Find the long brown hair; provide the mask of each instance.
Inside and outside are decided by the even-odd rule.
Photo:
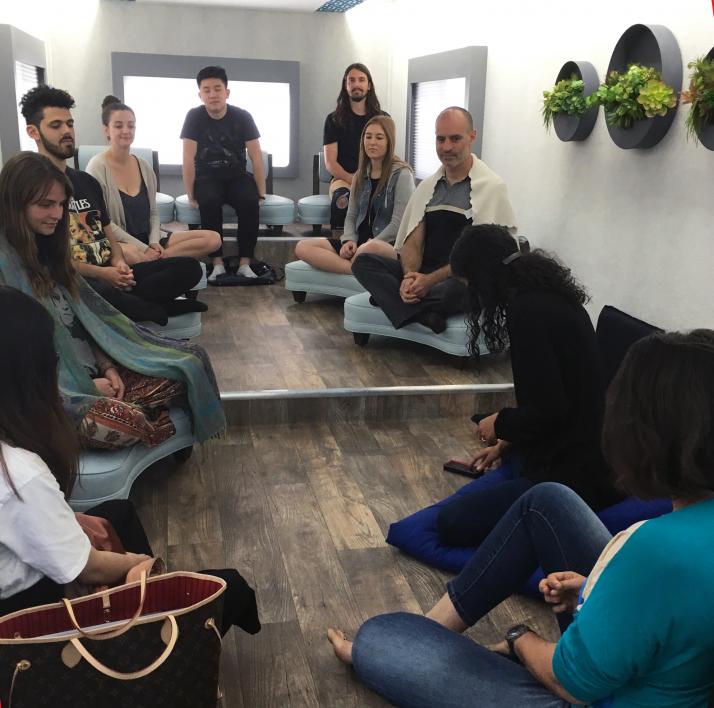
[[[3,324],[3,343],[0,349],[0,441],[37,454],[48,466],[66,497],[70,495],[77,473],[80,447],[77,433],[63,407],[57,380],[57,368],[58,358],[54,344],[54,323],[52,317],[41,304],[22,292],[3,286],[0,290],[0,319]],[[16,494],[17,493],[0,448],[0,471]]]
[[[72,193],[72,184],[63,172],[46,157],[33,152],[21,152],[9,159],[0,173],[0,231],[19,256],[34,291],[39,297],[46,297],[58,283],[66,287],[73,296],[77,293],[76,276],[71,260],[68,224],[69,204],[65,203],[62,216],[53,235],[47,238],[50,246],[50,257],[47,266],[40,262],[36,241],[37,237],[30,227],[26,215],[27,208],[47,195],[55,182],[63,186],[68,203]]]
[[[370,159],[366,153],[364,142],[366,132],[371,125],[378,124],[384,132],[387,139],[387,150],[383,159],[381,174],[375,194],[382,192],[386,187],[394,167],[397,166],[411,170],[411,166],[395,154],[396,130],[395,124],[392,118],[386,115],[376,115],[367,122],[362,132],[360,140],[359,159],[357,173],[358,177],[354,189],[354,196],[358,196],[361,190],[367,184],[371,163]]]
[[[375,91],[374,84],[370,71],[363,63],[353,63],[346,68],[343,77],[341,90],[338,96],[335,112],[335,122],[342,127],[346,126],[352,113],[349,93],[346,86],[348,74],[354,69],[366,75],[370,86],[365,98],[366,115],[371,116],[382,113],[380,103]]]

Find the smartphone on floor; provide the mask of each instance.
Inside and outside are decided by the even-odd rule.
[[[449,472],[472,478],[478,478],[483,475],[483,471],[476,470],[469,463],[456,460],[449,460],[448,462],[444,463],[443,470]]]

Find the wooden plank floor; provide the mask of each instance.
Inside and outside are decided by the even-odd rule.
[[[478,366],[473,361],[462,371],[455,367],[454,358],[433,348],[397,339],[372,336],[367,346],[362,348],[355,345],[351,334],[343,329],[343,299],[310,295],[305,303],[297,304],[281,282],[271,286],[249,287],[209,287],[201,292],[200,299],[209,304],[209,310],[202,315],[203,333],[193,341],[203,345],[211,357],[221,391],[237,391],[271,389],[309,389],[382,386],[492,383],[513,382],[508,356],[485,357]]]
[[[386,705],[357,682],[352,672],[335,659],[325,635],[328,625],[341,626],[351,637],[364,620],[377,613],[401,610],[425,612],[441,597],[448,576],[399,553],[383,541],[389,524],[452,492],[465,481],[441,471],[443,460],[473,453],[474,439],[469,422],[458,418],[383,423],[371,428],[366,423],[308,423],[286,426],[245,426],[230,428],[227,438],[196,449],[192,458],[180,468],[165,460],[143,473],[131,491],[156,553],[163,556],[171,569],[235,566],[256,589],[263,630],[254,637],[234,629],[225,637],[222,661],[222,684],[227,708],[377,706]],[[505,627],[526,620],[549,636],[555,636],[555,624],[543,605],[511,598],[483,619],[470,633],[485,645],[499,640]],[[238,322],[241,311],[231,313]]]

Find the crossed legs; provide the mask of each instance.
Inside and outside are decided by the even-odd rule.
[[[353,644],[340,630],[328,629],[328,637],[340,661],[353,664],[358,676],[373,690],[397,705],[420,706],[469,705],[477,694],[481,705],[514,705],[563,706],[567,705],[542,686],[522,667],[478,645],[460,634],[503,600],[520,589],[538,565],[547,573],[567,570],[587,576],[612,536],[585,503],[571,489],[555,483],[544,483],[531,488],[513,504],[479,548],[460,575],[448,583],[447,592],[424,617],[402,613],[382,615],[369,620],[360,628]]]

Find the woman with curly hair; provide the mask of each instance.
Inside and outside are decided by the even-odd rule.
[[[476,453],[472,466],[482,472],[504,465],[505,481],[463,495],[444,507],[438,518],[437,526],[441,542],[454,546],[478,546],[513,502],[533,484],[545,481],[561,482],[577,492],[592,508],[598,509],[617,501],[599,445],[604,403],[604,386],[594,328],[583,306],[589,297],[567,268],[543,251],[520,253],[514,239],[502,226],[478,225],[466,229],[451,252],[451,272],[467,284],[472,308],[468,314],[470,352],[478,357],[477,341],[482,334],[491,353],[510,349],[517,405],[485,416],[475,416],[481,441],[486,445]]]

